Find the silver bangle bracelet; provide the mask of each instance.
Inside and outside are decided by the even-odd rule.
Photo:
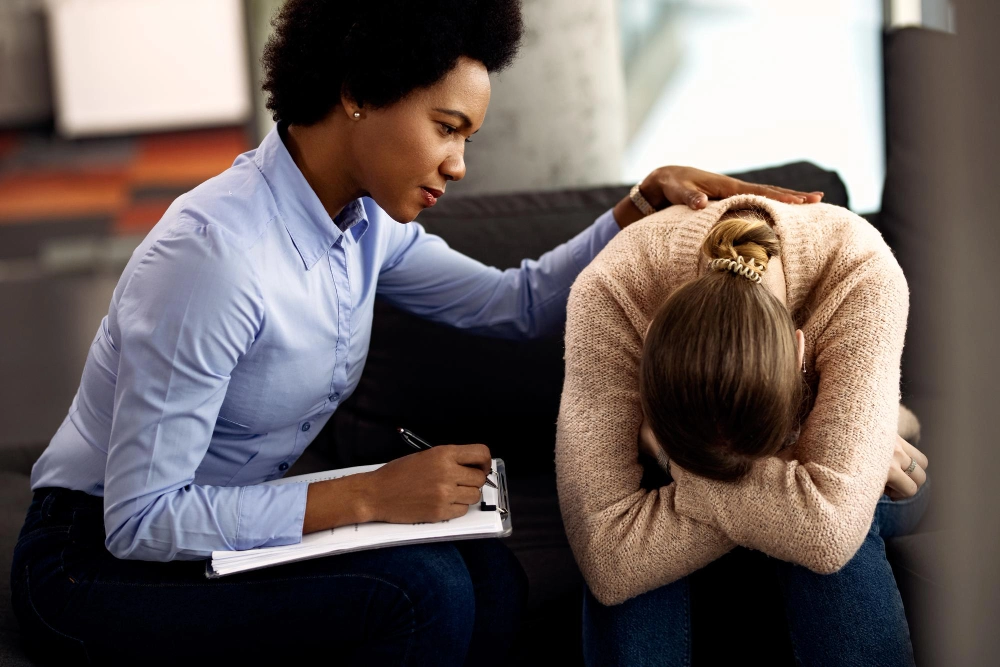
[[[656,210],[650,204],[642,194],[637,183],[631,189],[629,193],[629,198],[639,211],[645,216],[653,214]]]

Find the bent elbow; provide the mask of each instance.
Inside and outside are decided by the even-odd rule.
[[[635,595],[630,595],[628,591],[614,585],[606,578],[585,576],[586,585],[590,593],[601,605],[608,606],[613,606],[621,604]]]
[[[637,585],[635,578],[610,577],[605,573],[601,573],[605,576],[585,575],[586,584],[593,597],[601,604],[608,607],[619,605],[652,589],[648,586]],[[682,577],[678,577],[662,582],[657,582],[657,587],[669,585]]]
[[[619,604],[632,597],[626,587],[622,585],[623,579],[620,572],[620,568],[609,552],[594,548],[594,545],[588,545],[578,549],[573,549],[577,564],[590,594],[603,605],[610,606]]]
[[[151,541],[135,537],[125,537],[120,534],[114,537],[108,536],[105,541],[106,549],[115,557],[122,560],[132,560],[166,562],[173,560],[175,555],[170,551],[156,548]]]
[[[815,574],[826,575],[834,574],[844,567],[849,560],[828,555],[824,555],[819,557],[809,559],[802,563],[804,566]]]
[[[138,529],[138,523],[141,517],[130,517],[123,522],[115,520],[106,515],[105,520],[106,537],[105,542],[105,547],[112,555],[121,560],[164,561],[172,560],[173,555],[169,551],[158,548],[156,543],[141,536]]]
[[[124,535],[124,531],[120,530],[114,532],[108,531],[105,541],[105,548],[116,558],[124,560],[143,560],[135,556],[138,547],[137,540],[128,536]]]
[[[668,572],[658,571],[654,583],[641,572],[630,566],[631,559],[613,550],[600,552],[595,551],[588,554],[586,559],[577,559],[580,569],[589,591],[598,602],[605,606],[613,606],[621,604],[630,599],[656,588],[675,582],[683,577],[684,573],[677,571]]]
[[[871,530],[865,530],[865,532],[855,531],[850,534],[832,540],[825,544],[814,544],[801,564],[816,573],[826,575],[835,573],[841,570],[855,557]],[[831,532],[826,532],[826,535],[831,535]]]
[[[105,547],[115,558],[123,560],[153,560],[141,555],[142,551],[140,540],[132,533],[126,530],[126,526],[122,526],[112,531],[106,523],[106,532]]]

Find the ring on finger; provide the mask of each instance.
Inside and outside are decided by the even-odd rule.
[[[914,471],[917,466],[915,459],[911,456],[911,461],[908,467],[904,470],[905,474],[910,475]]]

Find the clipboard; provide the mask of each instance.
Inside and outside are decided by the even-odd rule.
[[[489,475],[498,488],[482,487],[480,502],[470,505],[466,515],[449,521],[412,524],[395,524],[380,522],[347,525],[306,535],[299,544],[252,549],[243,551],[216,551],[206,563],[205,576],[212,579],[248,571],[316,558],[371,549],[433,542],[488,538],[503,538],[512,535],[512,517],[505,464],[502,459],[493,459],[493,470]],[[382,464],[323,472],[266,482],[271,485],[318,482],[378,469]]]

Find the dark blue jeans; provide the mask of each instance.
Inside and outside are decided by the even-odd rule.
[[[308,657],[322,664],[416,665],[500,664],[515,632],[527,598],[527,580],[515,557],[499,540],[477,540],[380,549],[311,560],[212,580],[206,579],[204,561],[146,562],[117,559],[105,549],[101,498],[62,489],[37,490],[14,552],[11,580],[14,611],[21,626],[26,648],[37,658],[57,664],[263,664],[293,664]]]
[[[925,512],[929,496],[929,483],[925,484],[913,498],[894,502],[884,495],[879,502],[870,530],[855,556],[838,572],[827,575],[814,574],[807,568],[775,559],[766,561],[773,567],[783,595],[793,650],[798,664],[810,667],[824,665],[856,665],[889,667],[913,665],[913,653],[901,599],[885,551],[883,538],[910,533]],[[690,582],[684,578],[611,607],[600,604],[587,589],[584,601],[584,653],[587,665],[674,666],[691,665],[691,615]],[[719,628],[720,641],[725,637],[725,628]]]

